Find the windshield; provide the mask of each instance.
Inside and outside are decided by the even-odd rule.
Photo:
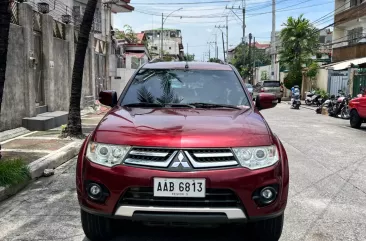
[[[263,87],[280,87],[280,82],[278,81],[264,81],[263,83]]]
[[[175,104],[205,103],[222,105],[249,106],[248,99],[238,78],[233,71],[211,70],[190,70],[148,69],[141,69],[136,75],[122,100],[122,105],[129,105],[138,103]]]

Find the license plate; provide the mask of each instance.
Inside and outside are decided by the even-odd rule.
[[[188,179],[158,178],[154,178],[154,196],[157,197],[205,197],[206,189],[206,179]]]

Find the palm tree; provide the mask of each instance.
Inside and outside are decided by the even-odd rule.
[[[10,5],[10,1],[1,1],[0,4],[0,57],[1,55],[0,62],[0,116],[1,114],[1,107],[3,96],[5,83],[6,69],[7,59],[8,45],[10,26],[11,18]],[[0,146],[0,160],[1,158],[1,144]]]
[[[71,92],[69,111],[67,128],[65,129],[66,135],[76,137],[82,136],[82,130],[80,110],[80,104],[82,89],[82,83],[83,73],[85,58],[89,40],[89,38],[94,18],[94,16],[98,0],[88,0],[80,29],[76,50],[75,56],[75,60],[73,70]]]
[[[285,84],[287,88],[291,88],[295,83],[301,86],[302,78],[302,65],[308,63],[311,56],[315,55],[319,48],[319,33],[310,22],[309,20],[304,18],[302,14],[297,18],[289,17],[284,25],[285,27],[281,31],[280,36],[281,40],[280,61],[281,63],[286,65],[290,71],[288,76],[288,80]]]
[[[301,64],[307,62],[309,58],[313,55],[315,55],[319,48],[319,33],[310,22],[309,20],[304,18],[301,14],[297,19],[290,17],[288,18],[286,23],[282,24],[286,27],[281,30],[280,36],[282,44],[280,54],[281,63],[282,62],[289,64],[294,63],[294,60],[299,61]]]

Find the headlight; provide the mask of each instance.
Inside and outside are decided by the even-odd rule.
[[[239,148],[233,148],[234,153],[236,156],[241,165],[242,166],[248,168],[252,170],[259,169],[271,166],[278,162],[279,158],[278,157],[278,152],[276,146],[267,146],[265,147],[261,147]]]
[[[86,157],[92,162],[105,166],[110,167],[121,164],[124,158],[128,152],[130,148],[130,146],[122,146],[105,144],[99,143],[91,142],[88,144]]]

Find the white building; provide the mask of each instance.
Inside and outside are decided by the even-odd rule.
[[[163,29],[163,51],[164,55],[172,56],[176,59],[182,59],[184,55],[184,48],[182,43],[182,39],[181,30],[175,29]],[[161,49],[161,29],[155,29],[151,30],[146,30],[142,32],[146,34],[148,43],[148,47],[153,57],[159,56]]]
[[[335,0],[335,9],[336,9],[334,17],[333,47],[332,62],[336,62],[359,58],[366,57],[366,0]]]

